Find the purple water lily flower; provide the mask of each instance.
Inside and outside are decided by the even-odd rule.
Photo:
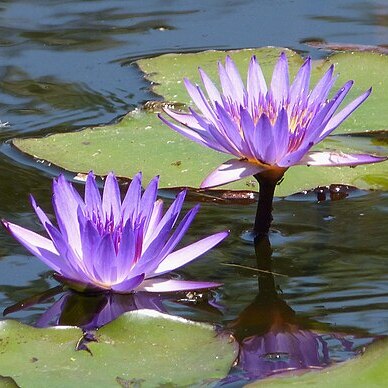
[[[53,205],[58,227],[53,224],[31,196],[31,203],[49,237],[45,237],[19,226],[3,220],[3,224],[12,235],[34,255],[54,270],[56,279],[77,290],[98,291],[111,291],[119,293],[128,293],[136,291],[165,292],[208,288],[218,286],[218,283],[189,281],[159,277],[186,264],[210,249],[221,241],[229,234],[225,231],[212,235],[180,249],[173,251],[184,235],[199,209],[198,205],[191,209],[178,224],[177,222],[185,197],[185,191],[180,192],[163,216],[163,201],[157,199],[158,177],[153,178],[143,194],[141,190],[142,174],[138,173],[133,179],[122,202],[116,177],[112,173],[107,176],[102,197],[96,184],[94,175],[89,172],[86,183],[84,200],[62,174],[53,181]]]
[[[275,67],[270,86],[267,87],[262,71],[254,55],[251,60],[248,71],[246,88],[232,59],[227,55],[225,65],[218,63],[218,69],[222,92],[219,91],[204,71],[199,69],[206,95],[198,85],[193,85],[188,79],[184,80],[188,93],[200,112],[190,109],[189,113],[175,112],[167,108],[163,110],[175,121],[170,121],[160,115],[161,120],[174,130],[200,144],[235,157],[222,164],[202,182],[201,188],[218,186],[250,176],[264,174],[268,178],[278,181],[289,167],[296,165],[335,166],[352,166],[383,161],[387,158],[363,154],[348,154],[333,152],[310,152],[311,147],[323,140],[349,116],[371,94],[371,88],[351,102],[339,112],[335,113],[353,85],[353,81],[348,81],[331,99],[327,98],[336,78],[333,74],[334,66],[330,67],[314,88],[310,92],[311,59],[307,58],[290,85],[287,56],[282,53]]]

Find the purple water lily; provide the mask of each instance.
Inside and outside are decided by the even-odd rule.
[[[201,113],[190,109],[189,113],[175,112],[167,108],[163,109],[178,125],[160,115],[161,120],[173,129],[194,141],[208,147],[235,157],[222,164],[202,182],[201,188],[218,186],[250,176],[263,173],[277,180],[281,178],[286,170],[293,165],[338,166],[351,166],[382,161],[386,158],[363,154],[348,154],[332,152],[310,152],[311,147],[323,140],[349,116],[371,94],[371,88],[351,102],[339,112],[335,113],[353,85],[353,81],[348,81],[331,99],[327,99],[336,78],[333,74],[334,66],[330,67],[314,88],[310,91],[311,58],[307,58],[297,74],[294,81],[290,85],[287,56],[282,53],[275,67],[270,86],[267,87],[262,71],[254,55],[251,60],[248,71],[246,88],[232,59],[228,55],[224,66],[219,62],[218,69],[222,91],[219,91],[204,71],[198,69],[207,94],[197,85],[193,85],[188,79],[184,80],[189,95]]]
[[[190,96],[200,112],[190,109],[188,113],[175,112],[168,108],[163,109],[173,122],[160,115],[162,121],[177,132],[202,145],[234,156],[208,175],[201,184],[201,188],[215,187],[253,175],[260,185],[259,198],[254,230],[256,236],[268,234],[272,218],[272,203],[276,185],[282,178],[287,169],[293,165],[324,166],[352,166],[383,161],[387,158],[364,154],[347,154],[335,152],[312,152],[311,148],[324,139],[348,117],[371,94],[371,88],[351,102],[339,112],[335,113],[353,85],[353,81],[349,81],[329,100],[328,95],[335,81],[334,66],[330,67],[314,88],[310,92],[311,59],[307,58],[299,70],[293,82],[289,81],[288,61],[286,55],[282,52],[274,70],[269,88],[255,56],[252,57],[248,70],[246,88],[232,59],[228,55],[224,66],[219,62],[218,69],[222,92],[219,91],[204,71],[198,69],[207,94],[198,86],[185,79],[185,85]]]
[[[180,249],[173,251],[184,235],[199,209],[198,205],[191,209],[178,224],[177,221],[187,192],[181,191],[163,216],[163,201],[157,199],[158,177],[153,178],[143,194],[141,188],[142,174],[138,173],[133,179],[122,202],[119,187],[115,177],[112,173],[107,176],[102,197],[96,184],[94,175],[90,172],[86,181],[85,200],[81,197],[71,184],[61,175],[53,181],[53,205],[58,227],[53,224],[31,196],[31,203],[49,237],[49,239],[29,230],[6,221],[2,221],[7,230],[34,255],[54,270],[56,279],[77,290],[96,291],[111,291],[119,293],[128,293],[136,291],[165,292],[208,288],[218,286],[218,283],[189,281],[159,277],[186,264],[210,249],[221,241],[229,234],[225,231],[212,235]]]

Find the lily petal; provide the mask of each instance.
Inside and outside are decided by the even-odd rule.
[[[254,163],[243,160],[231,159],[226,162],[222,164],[216,169],[208,175],[202,183],[201,182],[200,188],[209,188],[219,186],[245,178],[245,177],[254,175],[267,169],[267,167]]]
[[[158,293],[163,292],[172,292],[192,290],[217,288],[223,284],[219,283],[211,282],[189,281],[170,279],[159,279],[158,278],[145,280],[136,291],[142,291]]]
[[[119,220],[121,215],[121,204],[120,191],[117,180],[112,173],[109,173],[106,179],[104,187],[102,203],[102,209],[108,220],[113,220],[116,224]]]
[[[327,124],[324,130],[319,138],[319,141],[323,140],[326,137],[343,122],[346,118],[366,100],[372,92],[372,88],[370,88],[360,96],[354,100],[338,113],[331,118]]]
[[[311,152],[306,155],[298,164],[302,165],[315,166],[355,166],[361,164],[367,164],[380,162],[384,161],[388,159],[387,157],[383,157],[375,156],[367,154],[347,154],[336,152]]]
[[[266,82],[261,69],[256,59],[256,56],[252,56],[248,70],[247,81],[247,92],[250,103],[250,111],[258,104],[261,95],[266,95],[267,91],[267,87]]]
[[[1,222],[9,233],[34,255],[36,256],[43,262],[54,270],[58,272],[61,268],[62,260],[59,255],[52,241],[36,233],[12,223],[2,220]]]
[[[112,286],[112,290],[118,293],[122,293],[124,294],[133,292],[143,281],[144,280],[145,274],[140,274],[140,275],[133,277],[122,282],[118,284],[116,284]]]
[[[282,104],[283,102],[288,100],[289,92],[289,78],[288,65],[287,58],[284,52],[282,52],[275,66],[271,82],[271,93],[274,99],[277,104]]]
[[[168,255],[159,265],[151,275],[151,276],[155,276],[164,274],[171,271],[183,266],[196,258],[212,248],[219,243],[229,235],[229,231],[223,231],[225,232],[220,232],[213,235],[209,236],[181,249],[174,252]]]

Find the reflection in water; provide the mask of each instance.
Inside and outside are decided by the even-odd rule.
[[[85,295],[69,291],[61,296],[36,322],[36,327],[44,327],[60,325],[65,325],[78,326],[85,330],[89,330],[96,329],[103,326],[126,312],[141,309],[151,309],[160,312],[167,312],[163,304],[163,300],[168,298],[165,296],[153,295],[149,293],[140,293],[125,295],[109,293],[105,294]]]
[[[314,326],[314,322],[302,322],[290,306],[283,300],[279,296],[271,269],[271,257],[272,251],[269,238],[266,236],[255,241],[255,248],[258,268],[261,272],[258,278],[258,294],[252,303],[242,311],[234,321],[230,322],[228,326],[233,332],[240,345],[240,351],[237,364],[225,383],[226,384],[243,379],[253,380],[263,378],[269,375],[298,370],[319,369],[327,366],[332,363],[329,351],[329,340],[336,340],[341,347],[348,351],[352,349],[353,343],[340,335],[334,334],[319,334],[308,328]]]
[[[140,292],[129,294],[101,293],[78,293],[70,290],[63,293],[64,287],[61,285],[53,288],[40,294],[35,295],[6,308],[2,315],[8,315],[26,308],[30,308],[37,304],[43,303],[61,293],[59,298],[36,320],[35,326],[40,327],[59,326],[77,326],[87,331],[97,329],[114,320],[126,312],[144,309],[149,309],[164,313],[168,313],[168,309],[164,303],[177,303],[188,306],[191,309],[201,310],[216,315],[220,314],[220,306],[213,300],[212,293],[198,293],[194,292],[182,293],[159,294],[144,292]]]

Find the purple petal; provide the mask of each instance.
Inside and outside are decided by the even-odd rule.
[[[159,176],[154,176],[156,177],[152,178],[144,192],[141,199],[140,205],[142,216],[146,217],[145,218],[145,223],[144,227],[147,231],[148,226],[152,213],[157,196],[158,186],[159,180]]]
[[[271,82],[271,93],[273,97],[277,104],[282,104],[283,102],[288,100],[289,90],[289,82],[288,63],[287,58],[284,52],[282,52],[276,65],[275,66]]]
[[[277,166],[287,168],[294,165],[299,164],[300,161],[311,148],[311,147],[315,144],[311,143],[310,144],[304,145],[296,150],[285,155],[279,160],[277,162]]]
[[[261,68],[257,62],[256,57],[252,56],[248,70],[247,81],[247,90],[249,101],[249,105],[251,112],[254,107],[256,107],[260,99],[260,95],[266,95],[267,91],[267,86]]]
[[[171,231],[174,221],[173,217],[167,220],[167,221],[156,237],[152,240],[147,249],[143,250],[141,257],[136,264],[132,272],[138,274],[145,272],[147,276],[148,273],[153,271],[155,267],[159,264],[159,257],[160,253],[166,242]]]
[[[338,113],[330,119],[321,135],[319,139],[321,141],[340,125],[344,120],[368,98],[373,88],[371,88],[350,103],[343,109]]]
[[[290,88],[290,104],[293,105],[297,103],[301,98],[303,102],[307,96],[309,92],[310,77],[311,69],[311,58],[307,58],[306,60],[299,70],[295,78],[295,79]]]
[[[258,121],[256,125],[254,136],[256,140],[255,144],[256,150],[255,154],[257,159],[271,165],[275,163],[278,158],[276,150],[276,146],[277,136],[271,123],[268,117],[264,113]]]
[[[245,177],[254,175],[267,169],[267,167],[263,165],[258,164],[243,160],[231,159],[221,165],[215,170],[207,176],[203,182],[201,183],[200,188],[207,188],[214,187],[222,185],[245,178]]]
[[[327,98],[328,94],[336,79],[337,78],[333,78],[334,65],[331,65],[324,75],[319,81],[314,88],[310,94],[309,100],[309,104],[312,104],[324,102]]]
[[[243,141],[238,124],[236,122],[231,116],[230,113],[217,103],[216,104],[216,108],[220,121],[219,125],[212,130],[214,128],[208,127],[210,132],[218,143],[225,149],[230,153],[236,156],[240,156],[240,153],[244,151]]]
[[[35,256],[51,268],[56,271],[60,271],[61,267],[61,262],[63,261],[58,254],[58,252],[54,245],[52,241],[36,233],[12,223],[2,220],[2,224],[13,237],[18,241],[28,250]]]
[[[238,96],[236,94],[234,86],[230,78],[228,73],[224,67],[221,63],[222,62],[218,62],[218,71],[221,85],[222,89],[223,95],[231,99],[231,101],[235,101],[236,100]]]
[[[92,283],[84,282],[78,279],[68,278],[70,277],[63,276],[57,273],[53,273],[53,278],[59,282],[66,285],[72,289],[79,292],[98,292],[105,291],[109,290],[109,287],[104,287],[100,285],[97,285]]]
[[[57,260],[59,268],[58,272],[64,276],[71,278],[83,280],[87,281],[87,277],[84,274],[83,266],[81,256],[76,252],[73,249],[64,238],[62,234],[54,227],[51,225],[47,225],[47,227],[53,243],[60,257],[60,260]]]
[[[207,142],[205,140],[202,136],[202,135],[193,130],[192,129],[179,126],[171,122],[166,119],[160,114],[158,114],[159,119],[172,129],[193,141],[202,145],[207,146],[208,146]],[[167,110],[164,111],[168,114]]]
[[[171,224],[171,228],[174,226],[182,208],[187,191],[183,189],[176,197],[176,198],[167,211],[160,221],[156,226],[152,232],[150,229],[150,234],[146,238],[144,242],[143,250],[146,250],[151,242],[157,237],[164,226],[170,219],[174,219]]]
[[[126,277],[130,272],[136,258],[136,242],[137,240],[136,231],[133,229],[131,220],[128,220],[123,229],[120,243],[117,255],[116,260],[118,271],[117,277],[120,279]]]
[[[238,70],[234,62],[231,58],[230,56],[226,56],[225,64],[225,68],[234,90],[233,95],[235,101],[236,99],[239,104],[243,104],[245,92],[244,85]]]
[[[116,256],[111,234],[106,234],[100,241],[100,242],[96,249],[95,254],[94,261],[93,259],[94,270],[99,277],[103,282],[108,284],[116,281],[117,275],[112,277],[111,267],[116,264]]]
[[[188,92],[194,103],[197,107],[207,119],[212,121],[213,123],[216,122],[216,118],[211,106],[209,104],[206,99],[201,90],[198,86],[194,86],[188,79],[184,79],[184,83]]]
[[[387,160],[387,157],[380,157],[367,154],[346,154],[338,152],[311,152],[304,157],[298,164],[302,165],[315,166],[355,166],[361,164],[367,164],[381,162]]]
[[[221,98],[220,94],[218,90],[214,84],[204,71],[200,68],[198,68],[201,78],[201,79],[204,85],[209,98],[213,105],[214,108],[214,103],[216,102],[221,103]]]
[[[80,234],[78,220],[78,207],[81,207],[81,209],[85,206],[81,200],[80,202],[79,195],[75,191],[71,184],[67,182],[63,175],[60,175],[57,179],[53,181],[53,205],[58,225],[62,234],[76,252],[81,252]]]
[[[99,233],[96,229],[94,224],[91,220],[87,220],[83,226],[81,230],[82,252],[83,252],[82,259],[86,271],[92,276],[97,279],[102,280],[98,273],[95,272],[94,264],[96,257],[96,250],[100,243],[101,237]],[[87,278],[89,282],[90,281],[88,276]]]
[[[122,222],[125,224],[129,218],[136,219],[139,211],[139,206],[141,197],[142,183],[142,175],[139,171],[133,178],[130,184],[121,206],[122,216]]]
[[[241,125],[242,131],[244,138],[243,142],[244,146],[245,156],[248,158],[253,159],[257,158],[257,153],[255,147],[256,139],[254,138],[255,130],[255,125],[251,116],[249,112],[246,109],[242,108],[240,109]]]
[[[113,220],[116,225],[120,221],[121,215],[121,202],[120,191],[117,180],[113,173],[109,173],[106,179],[104,187],[102,203],[102,207],[103,211],[106,216],[107,220]]]
[[[50,237],[51,239],[52,237],[50,234],[50,230],[48,229],[48,225],[49,225],[53,228],[54,228],[53,224],[51,222],[48,218],[47,216],[37,204],[33,196],[31,194],[30,197],[30,202],[34,210],[43,226]]]
[[[288,152],[288,148],[290,135],[289,126],[288,114],[286,109],[282,108],[279,113],[276,121],[272,129],[273,133],[274,140],[273,144],[276,149],[276,162],[284,155]]]
[[[201,121],[199,122],[195,116],[190,112],[191,113],[174,112],[176,111],[171,110],[167,107],[163,107],[163,111],[170,117],[176,121],[180,123],[185,127],[192,130],[195,133],[205,136],[206,131],[203,125],[204,119],[201,115]]]
[[[230,145],[230,140],[227,136],[228,131],[225,130],[225,123],[222,122],[219,116],[219,112],[217,112],[218,117],[216,126],[212,123],[208,122],[197,113],[190,108],[189,108],[191,113],[196,119],[200,125],[205,129],[201,134],[203,138],[204,143],[203,144],[208,147],[215,150],[228,153],[230,149],[234,149]],[[216,109],[224,109],[216,101],[215,103]]]
[[[331,104],[330,103],[331,108],[328,110],[327,115],[327,120],[329,121],[339,106],[345,98],[348,93],[352,87],[354,83],[351,79],[350,81],[346,82],[342,88],[338,90],[338,91],[335,96],[334,96],[330,102]]]
[[[97,186],[95,178],[93,173],[89,172],[86,182],[85,189],[85,203],[88,211],[91,216],[94,213],[100,215],[102,214],[101,202],[101,197],[100,192]]]
[[[144,240],[144,244],[148,243],[147,242],[153,234],[158,225],[161,221],[163,217],[163,202],[160,198],[154,202],[154,204],[151,216],[149,222],[147,230],[145,232]]]
[[[215,288],[220,286],[223,284],[211,282],[185,281],[183,280],[163,279],[156,279],[149,279],[144,281],[141,285],[136,291],[142,291],[159,293],[160,292],[172,292],[193,290],[200,289],[204,289]]]
[[[229,235],[229,231],[223,231],[225,232],[220,232],[207,237],[187,246],[181,249],[169,254],[158,266],[152,274],[152,276],[156,276],[161,275],[181,267],[186,264],[195,259],[212,248],[219,243]]]
[[[113,291],[117,292],[118,293],[130,293],[142,283],[144,279],[144,274],[140,274],[140,275],[134,277],[126,280],[120,283],[116,284],[111,287]]]
[[[316,144],[329,134],[331,133],[325,130],[325,128],[328,124],[330,120],[333,116],[336,110],[342,102],[346,96],[353,85],[353,81],[348,81],[336,94],[333,98],[322,107],[315,115],[310,123],[309,123],[307,132],[303,140],[303,145],[299,146],[304,148],[306,152],[310,149],[312,145]],[[323,132],[326,135],[322,135]]]
[[[165,245],[157,256],[158,256],[159,261],[162,261],[166,256],[170,254],[183,237],[198,212],[200,206],[198,204],[193,208],[186,214]],[[148,277],[148,272],[147,275]]]

